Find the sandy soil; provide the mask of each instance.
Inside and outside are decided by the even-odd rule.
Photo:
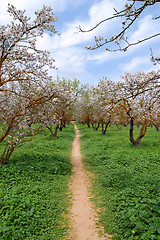
[[[109,238],[101,236],[99,238],[99,233],[98,235],[99,230],[96,225],[97,214],[94,209],[94,207],[90,200],[90,196],[88,190],[89,184],[89,180],[85,171],[84,168],[81,156],[80,149],[79,132],[75,124],[76,134],[76,136],[73,143],[72,151],[71,162],[73,166],[73,173],[69,187],[72,194],[72,206],[70,212],[70,226],[71,224],[70,238],[68,239],[77,240],[100,240],[98,239],[104,240],[109,239]]]

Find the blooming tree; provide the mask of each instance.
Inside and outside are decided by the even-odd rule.
[[[96,131],[101,123],[102,129],[102,133],[105,133],[109,124],[111,125],[115,124],[119,127],[129,125],[130,127],[129,136],[131,143],[138,147],[140,146],[140,141],[145,135],[148,127],[154,125],[158,131],[160,123],[160,70],[147,73],[139,72],[135,74],[131,74],[127,73],[123,78],[122,76],[122,81],[117,82],[113,82],[107,79],[101,80],[97,87],[92,87],[85,92],[82,96],[81,103],[81,120],[88,125],[88,120],[91,124]],[[139,135],[135,140],[133,134],[134,126],[141,126]]]
[[[108,126],[110,124],[115,124],[116,106],[116,102],[118,101],[119,83],[117,82],[113,82],[107,79],[104,79],[99,82],[98,86],[99,98],[98,96],[99,107],[99,111],[100,111],[99,115],[101,119],[102,129],[102,133],[105,134]]]
[[[81,97],[81,116],[80,116],[83,122],[88,124],[88,121],[96,131],[98,129],[101,123],[102,129],[102,133],[105,134],[108,126],[109,124],[113,124],[113,120],[115,117],[115,108],[117,100],[118,92],[119,86],[118,88],[118,83],[114,82],[111,81],[107,79],[103,79],[102,81],[101,79],[97,87],[91,87],[90,89],[84,90],[84,92]]]
[[[90,87],[86,85],[82,87],[79,101],[78,106],[77,112],[76,115],[77,120],[83,123],[84,124],[88,124],[86,125],[90,128],[92,113],[91,114],[92,108],[92,104],[93,106],[91,99],[92,95],[92,91]]]
[[[152,124],[157,125],[159,121],[160,107],[160,81],[159,83],[160,75],[159,71],[155,72],[153,71],[146,74],[146,73],[139,72],[135,74],[131,74],[127,73],[122,79],[123,79],[122,85],[120,91],[119,99],[116,104],[117,106],[117,115],[119,116],[117,121],[120,120],[130,124],[130,142],[139,148],[141,139],[146,135],[147,127]],[[133,135],[133,129],[134,125],[141,126],[140,133],[136,140]]]
[[[14,6],[10,5],[8,7],[8,11],[13,18],[13,21],[5,26],[3,24],[0,28],[0,102],[1,106],[0,113],[0,123],[2,126],[1,128],[0,143],[8,136],[8,141],[4,151],[1,157],[1,164],[8,160],[19,140],[28,135],[32,135],[36,131],[31,131],[31,119],[34,119],[34,115],[37,111],[37,107],[53,97],[54,97],[54,93],[51,95],[46,94],[44,90],[44,83],[50,82],[52,79],[48,73],[48,68],[54,68],[54,60],[50,57],[49,52],[37,49],[36,44],[37,37],[43,36],[43,32],[48,30],[51,34],[56,32],[54,24],[57,19],[53,16],[52,8],[44,6],[40,11],[35,12],[35,18],[33,21],[25,15],[25,11],[17,10]],[[21,146],[22,140],[20,144]]]
[[[56,93],[55,96],[41,106],[41,110],[39,113],[40,117],[39,117],[38,121],[43,123],[50,131],[53,136],[57,138],[57,132],[58,128],[61,131],[63,127],[65,127],[66,122],[70,122],[73,118],[74,110],[76,102],[76,97],[74,91],[74,89],[70,80],[67,81],[66,79],[59,79],[59,78],[55,81],[54,81],[48,85],[46,85],[46,90],[48,93],[48,95],[55,93]],[[55,130],[53,133],[53,126],[55,126]]]

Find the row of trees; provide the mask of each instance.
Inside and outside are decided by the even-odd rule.
[[[160,123],[160,117],[159,113],[160,109],[159,101],[160,97],[159,92],[159,71],[155,72],[151,72],[147,74],[140,72],[132,75],[128,73],[123,77],[121,82],[116,83],[106,80],[100,82],[97,88],[88,89],[88,91],[83,94],[84,99],[82,101],[82,110],[86,104],[86,107],[81,116],[81,121],[86,123],[89,127],[91,123],[93,127],[97,131],[101,122],[102,128],[102,133],[105,133],[109,124],[116,124],[119,126],[130,124],[130,141],[136,146],[140,146],[140,141],[144,136],[148,126],[154,125],[158,131]],[[145,12],[148,9],[152,10],[152,7],[159,6],[160,0],[127,0],[123,8],[121,10],[114,8],[114,14],[103,19],[91,28],[89,29],[83,29],[83,26],[78,26],[79,32],[87,33],[93,31],[106,22],[111,22],[117,19],[121,22],[116,33],[114,31],[102,36],[95,36],[95,45],[86,47],[85,48],[89,50],[97,50],[95,49],[106,47],[105,50],[112,52],[121,51],[126,51],[131,47],[159,37],[160,33],[157,29],[157,32],[153,34],[148,33],[146,37],[130,42],[129,32],[135,24]],[[138,137],[134,140],[133,133],[133,125],[142,126]],[[160,58],[154,55],[151,49],[151,59],[154,64],[160,63]],[[160,19],[160,15],[154,15],[152,18],[153,24]]]
[[[25,141],[31,141],[33,135],[39,131],[42,126],[46,126],[54,137],[57,137],[57,131],[62,129],[66,123],[74,119],[93,126],[96,131],[102,125],[102,133],[105,133],[109,124],[115,124],[119,127],[123,125],[130,124],[130,141],[136,146],[140,146],[140,140],[145,134],[148,126],[153,125],[158,129],[160,125],[160,71],[147,73],[127,74],[119,82],[115,82],[105,79],[101,80],[97,87],[90,87],[81,85],[77,80],[72,81],[58,78],[53,81],[49,73],[49,69],[55,69],[54,60],[50,56],[51,53],[37,49],[36,44],[37,37],[42,37],[45,30],[52,34],[57,34],[54,25],[57,19],[53,15],[52,8],[44,6],[40,11],[35,12],[35,19],[31,21],[32,20],[25,15],[25,11],[16,10],[14,6],[9,5],[8,10],[14,20],[6,26],[1,25],[0,32],[0,123],[0,143],[3,143],[4,148],[1,155],[0,164],[6,164],[14,150],[22,145]],[[133,125],[142,126],[138,137],[134,140],[133,133]]]
[[[105,79],[100,81],[97,87],[93,87],[89,88],[82,92],[82,95],[80,107],[81,109],[79,119],[81,119],[81,122],[86,123],[89,128],[91,124],[95,130],[99,130],[98,129],[101,124],[102,129],[102,133],[105,134],[107,129],[108,125],[116,124],[119,128],[122,126],[130,125],[130,141],[137,147],[139,147],[141,139],[144,137],[148,126],[155,126],[158,131],[160,124],[160,71],[154,72],[145,73],[139,72],[135,74],[131,74],[127,73],[119,82],[113,82],[109,80]],[[134,125],[141,126],[139,136],[134,140],[133,133],[133,129]]]
[[[61,130],[67,120],[71,120],[73,111],[70,111],[74,104],[73,88],[70,82],[58,79],[52,82],[52,78],[49,74],[49,69],[54,69],[54,59],[51,58],[49,52],[37,49],[36,44],[37,37],[43,37],[43,32],[47,31],[51,34],[57,34],[54,25],[57,19],[53,15],[52,8],[44,6],[40,11],[35,12],[35,19],[31,21],[32,20],[25,15],[25,11],[17,10],[14,6],[10,5],[8,7],[8,11],[13,18],[12,22],[6,26],[2,25],[0,29],[0,107],[0,140],[1,144],[5,140],[5,146],[1,156],[1,164],[7,163],[11,155],[16,148],[21,146],[25,141],[30,141],[32,136],[44,125],[49,129],[55,137],[58,126]],[[52,126],[56,124],[56,130],[53,134]]]

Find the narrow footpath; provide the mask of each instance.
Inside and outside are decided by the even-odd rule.
[[[76,136],[73,142],[72,151],[71,162],[73,166],[73,173],[69,187],[72,194],[72,206],[70,212],[70,221],[71,229],[70,238],[68,239],[77,240],[100,240],[98,239],[104,240],[109,239],[106,237],[102,237],[104,236],[99,237],[98,231],[99,231],[97,227],[96,228],[96,223],[97,215],[93,208],[93,204],[91,203],[89,194],[88,190],[89,184],[89,180],[85,171],[84,168],[80,151],[80,143],[79,138],[80,136],[79,131],[75,125],[76,132]]]

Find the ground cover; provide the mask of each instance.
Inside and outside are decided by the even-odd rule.
[[[149,240],[153,239],[157,240],[160,239],[160,166],[160,133],[153,128],[148,129],[145,137],[142,141],[140,148],[135,148],[129,141],[129,127],[123,127],[120,131],[114,126],[109,127],[107,130],[106,135],[102,135],[101,130],[97,131],[80,124],[76,126],[79,128],[81,135],[81,148],[85,165],[96,177],[93,182],[93,190],[95,197],[95,202],[97,206],[103,212],[100,215],[100,221],[104,226],[107,233],[115,235],[113,239],[125,240],[131,240],[142,239]],[[139,130],[135,130],[135,134],[138,134]]]
[[[67,199],[68,183],[71,171],[70,157],[72,144],[75,134],[74,126],[72,124],[67,126],[62,132],[58,132],[59,138],[55,140],[48,130],[44,128],[33,138],[33,141],[27,143],[13,153],[8,165],[0,166],[0,214],[1,218],[0,223],[0,239],[10,240],[17,239],[25,239],[29,240],[40,239],[63,239],[68,228],[66,224],[64,224],[64,218],[66,213],[66,209],[68,205]],[[2,141],[1,146],[4,145]]]

